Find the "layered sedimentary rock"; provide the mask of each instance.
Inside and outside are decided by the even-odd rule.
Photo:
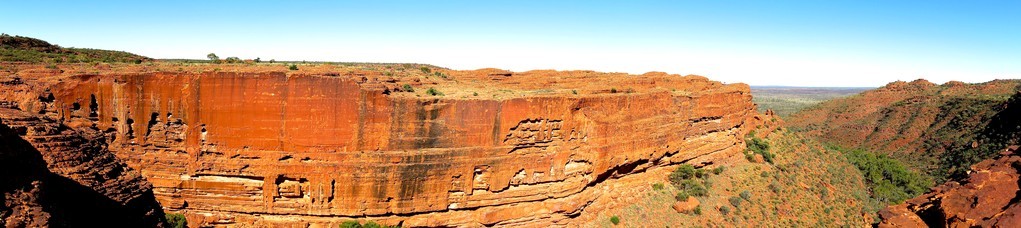
[[[7,227],[71,227],[94,226],[133,227],[157,227],[163,225],[163,213],[152,192],[152,186],[137,172],[118,160],[106,149],[102,138],[90,136],[88,130],[76,131],[47,119],[39,118],[23,111],[0,107],[0,192],[3,196],[0,205],[0,225]]]
[[[105,71],[94,74],[69,74],[36,81],[33,88],[7,96],[13,105],[28,111],[53,110],[43,113],[73,128],[97,129],[109,140],[109,149],[153,184],[156,198],[167,210],[187,214],[190,224],[221,225],[334,225],[352,218],[372,219],[385,224],[409,226],[570,225],[597,198],[615,192],[602,184],[615,178],[651,168],[680,163],[711,163],[715,158],[734,155],[744,149],[742,138],[755,113],[747,85],[725,85],[699,77],[654,73],[639,75],[543,71],[513,73],[490,69],[474,71],[438,71],[428,78],[391,76],[377,72],[315,70],[288,72],[241,69],[234,72],[154,71]],[[436,88],[447,95],[422,94],[426,88]]]
[[[1021,157],[1017,152],[1018,146],[1012,146],[996,158],[983,161],[973,166],[968,178],[960,181],[951,181],[933,188],[932,192],[911,199],[902,204],[891,206],[879,212],[882,219],[881,227],[1013,227],[1021,223],[1021,205],[1018,201],[1020,187],[1019,183],[1019,168],[1021,164]]]

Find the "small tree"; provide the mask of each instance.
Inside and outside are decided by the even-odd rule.
[[[207,57],[210,61],[215,62],[219,62],[220,59],[219,58],[215,53],[209,53],[208,55],[207,53]]]
[[[680,185],[681,181],[695,177],[696,173],[696,170],[693,165],[689,164],[682,164],[673,172],[669,176],[669,180],[675,185]]]
[[[620,218],[617,216],[615,215],[611,217],[610,220],[612,224],[617,225],[620,223]]]
[[[293,64],[289,66],[289,70],[298,70],[298,67],[294,64]]]
[[[258,57],[253,60],[255,63],[260,63],[261,61],[262,60]]]

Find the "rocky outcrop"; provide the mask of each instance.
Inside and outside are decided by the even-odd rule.
[[[672,207],[676,212],[681,213],[690,213],[694,211],[699,205],[700,203],[695,197],[689,196],[686,200],[680,201],[675,202],[672,206]]]
[[[596,198],[616,194],[604,184],[619,177],[681,162],[705,164],[740,153],[744,147],[742,138],[753,122],[754,109],[747,85],[725,85],[699,77],[652,73],[643,75],[542,71],[512,73],[495,70],[453,71],[439,69],[428,77],[404,77],[372,72],[317,70],[307,67],[295,72],[266,71],[243,67],[233,72],[155,71],[112,70],[94,74],[71,74],[36,78],[22,82],[27,86],[7,96],[17,107],[59,120],[74,129],[97,129],[109,142],[109,149],[153,184],[156,198],[167,210],[186,214],[190,224],[276,226],[335,225],[353,218],[374,220],[384,224],[410,226],[529,226],[568,225],[591,207]],[[437,88],[447,96],[424,94],[424,88]]]
[[[152,194],[151,187],[140,174],[119,161],[106,149],[102,138],[89,136],[89,131],[75,131],[50,120],[39,118],[19,110],[0,108],[0,179],[0,193],[4,194],[0,208],[0,223],[8,227],[87,226],[142,227],[155,227],[163,225],[163,212]]]
[[[879,227],[1011,227],[1021,224],[1021,205],[1018,201],[1020,187],[1019,176],[1021,165],[1021,154],[1017,153],[1018,146],[1012,146],[1003,152],[999,157],[981,162],[973,166],[968,178],[960,181],[951,181],[933,188],[931,192],[909,200],[902,204],[891,206],[879,212],[882,222]]]

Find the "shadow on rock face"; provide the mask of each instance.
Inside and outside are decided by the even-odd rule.
[[[76,181],[49,171],[40,151],[18,135],[17,131],[6,125],[0,123],[0,194],[4,194],[0,201],[0,225],[10,227],[161,227],[164,223],[162,211],[150,209],[159,207],[151,191],[126,203],[119,202],[95,190]]]

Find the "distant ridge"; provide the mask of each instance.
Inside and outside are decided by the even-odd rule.
[[[824,102],[791,115],[787,120],[789,128],[803,131],[807,135],[819,137],[822,141],[844,147],[865,149],[888,155],[901,161],[940,180],[952,177],[963,177],[971,164],[993,156],[998,151],[1013,143],[1019,133],[1016,114],[1021,105],[1021,80],[998,80],[982,83],[966,83],[953,81],[940,85],[920,79],[910,82],[899,81],[849,97]]]
[[[6,34],[0,34],[0,61],[5,62],[51,63],[85,63],[104,62],[111,63],[115,62],[124,63],[137,63],[153,61],[151,58],[127,52],[84,48],[66,48],[52,44],[46,41],[34,38],[21,36],[14,36]]]

